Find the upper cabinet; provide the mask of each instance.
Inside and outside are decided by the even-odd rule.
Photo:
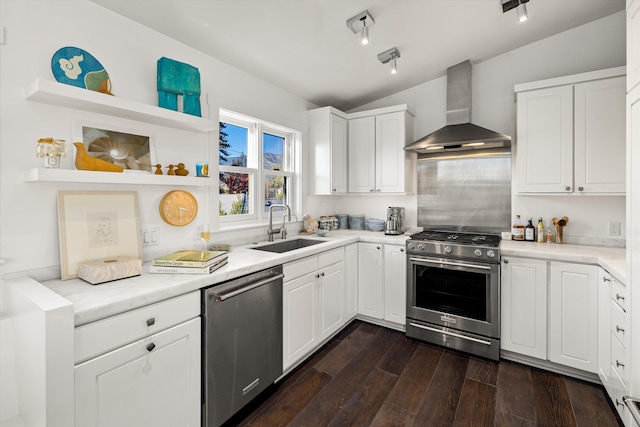
[[[627,91],[630,91],[640,83],[640,49],[637,48],[640,46],[640,1],[636,0],[632,1],[627,0],[626,24],[627,30],[626,56],[627,62]]]
[[[314,175],[315,194],[376,193],[409,193],[413,192],[415,154],[404,151],[404,146],[413,139],[413,115],[404,104],[398,106],[347,114],[330,107],[310,111],[310,137],[315,165]]]
[[[625,86],[624,67],[611,69],[531,83],[516,85],[517,99],[517,123],[516,186],[518,193],[612,194],[625,194]]]
[[[309,113],[310,127],[309,135],[311,143],[312,156],[314,164],[314,194],[318,195],[339,194],[347,194],[347,120],[345,114],[331,107],[326,107],[313,110]]]

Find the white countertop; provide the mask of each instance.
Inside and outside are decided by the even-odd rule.
[[[333,230],[324,238],[312,236],[291,236],[290,239],[301,237],[322,241],[323,243],[280,254],[250,249],[257,244],[233,247],[229,253],[228,264],[210,275],[162,274],[149,274],[149,263],[144,263],[142,275],[135,277],[96,285],[92,285],[80,279],[44,281],[44,285],[74,304],[74,321],[77,326],[118,314],[229,280],[240,276],[316,254],[355,242],[366,242],[404,245],[409,235],[388,236],[380,232],[345,230]],[[617,248],[546,243],[518,242],[503,239],[500,252],[504,256],[516,256],[600,265],[621,281],[626,282],[625,249]]]
[[[144,263],[141,276],[94,285],[79,279],[44,281],[44,285],[65,298],[74,304],[74,318],[75,326],[81,325],[213,285],[221,283],[231,279],[359,241],[375,243],[404,244],[409,235],[388,236],[381,232],[346,230],[333,230],[325,237],[298,235],[291,235],[290,239],[301,237],[307,239],[319,240],[323,243],[280,254],[250,249],[268,242],[257,244],[234,247],[229,251],[228,264],[211,274],[206,275],[196,274],[152,274],[148,272],[150,263]],[[277,238],[274,243],[281,241]]]
[[[626,250],[622,248],[566,244],[526,242],[507,240],[502,240],[500,248],[501,256],[515,256],[531,258],[599,265],[622,282],[626,284]]]

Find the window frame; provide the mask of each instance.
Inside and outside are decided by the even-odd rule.
[[[220,109],[219,122],[247,128],[247,167],[220,165],[218,160],[219,173],[244,173],[249,174],[249,213],[240,215],[218,215],[220,228],[232,228],[236,226],[253,225],[260,225],[268,222],[268,211],[264,210],[265,201],[266,175],[272,175],[286,177],[285,198],[296,221],[300,205],[300,150],[301,132],[279,125],[267,122],[227,110]],[[264,169],[264,133],[283,138],[283,159],[282,170],[270,170]],[[218,185],[218,201],[220,194]]]

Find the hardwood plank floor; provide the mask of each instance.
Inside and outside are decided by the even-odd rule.
[[[385,426],[515,426],[602,427],[622,425],[601,386],[566,377],[508,361],[493,362],[406,338],[403,333],[355,320],[307,361],[278,383],[274,385],[227,422],[224,426]]]

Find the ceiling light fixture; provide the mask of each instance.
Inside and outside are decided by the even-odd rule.
[[[516,9],[517,14],[518,22],[523,22],[528,19],[528,15],[526,5],[525,3],[529,2],[529,0],[501,0],[502,8],[504,13],[513,9]]]
[[[390,70],[392,74],[397,74],[397,68],[396,59],[400,57],[400,53],[396,47],[387,50],[379,54],[378,53],[378,58],[383,64],[390,63]]]
[[[348,19],[346,23],[350,30],[355,34],[360,33],[361,37],[361,42],[364,46],[369,43],[369,28],[376,23],[368,10],[366,10]]]

